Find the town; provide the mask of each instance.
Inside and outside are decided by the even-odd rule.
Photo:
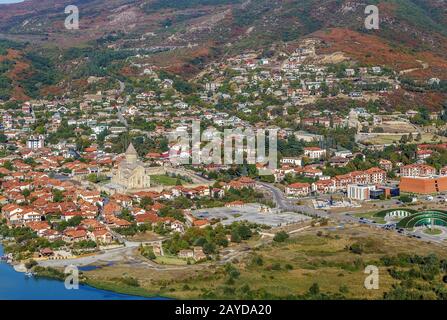
[[[1,103],[0,165],[1,187],[1,220],[0,234],[5,244],[6,258],[20,270],[30,271],[34,267],[60,267],[72,264],[82,266],[120,260],[130,254],[149,261],[152,266],[180,265],[192,268],[209,263],[224,264],[244,255],[258,245],[281,240],[301,231],[324,225],[355,224],[441,244],[446,237],[447,214],[444,209],[447,197],[447,104],[441,112],[392,108],[380,102],[381,98],[401,89],[402,84],[395,71],[380,65],[372,66],[362,65],[339,55],[317,53],[320,41],[312,38],[301,41],[297,47],[271,52],[250,52],[212,63],[194,79],[187,81],[144,62],[144,56],[136,55],[127,59],[140,74],[131,91],[126,83],[116,79],[89,76],[88,84],[92,91],[79,96],[67,95],[49,100],[11,101]],[[275,169],[269,168],[265,162],[235,164],[217,163],[181,165],[176,159],[188,159],[193,156],[168,138],[172,134],[190,132],[193,121],[199,121],[202,131],[214,129],[276,129],[278,158]],[[430,78],[425,86],[442,86],[440,79]]]

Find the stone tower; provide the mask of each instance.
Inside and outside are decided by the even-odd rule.
[[[125,154],[126,160],[129,163],[134,163],[136,162],[138,158],[138,154],[134,147],[132,143],[131,142]]]

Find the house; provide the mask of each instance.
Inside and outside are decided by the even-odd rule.
[[[3,217],[7,220],[8,225],[17,225],[22,223],[22,213],[25,209],[21,207],[16,204],[6,204],[2,209],[2,213]]]
[[[24,223],[31,222],[39,222],[43,220],[43,216],[42,212],[36,210],[32,208],[26,208],[22,213],[22,219]]]
[[[311,190],[311,187],[309,183],[293,183],[286,187],[285,191],[287,196],[308,196]]]
[[[256,181],[248,177],[241,177],[241,178],[229,182],[225,187],[228,189],[232,188],[234,189],[253,188],[256,186]]]
[[[107,221],[111,227],[122,228],[126,228],[131,226],[133,224],[128,221],[123,219],[121,219],[114,217],[110,217]]]
[[[170,226],[171,230],[175,232],[184,233],[185,231],[184,225],[180,221],[176,220],[172,222],[171,222]]]
[[[8,204],[8,199],[4,196],[0,195],[0,205],[3,206],[7,204]]]
[[[345,72],[346,76],[351,77],[355,75],[355,70],[353,69],[345,69]]]
[[[304,149],[304,155],[307,157],[311,159],[319,159],[325,156],[326,152],[327,151],[318,147],[307,147],[305,148]]]
[[[58,231],[51,229],[47,229],[49,230],[45,230],[42,234],[42,238],[43,237],[49,240],[49,241],[53,241],[61,239],[61,235]]]
[[[51,227],[48,222],[44,221],[34,221],[26,223],[26,226],[35,232],[40,236],[42,236],[45,232],[46,231],[51,229]]]
[[[376,74],[378,74],[382,72],[382,68],[379,66],[375,66],[371,68],[373,73]]]
[[[108,231],[104,229],[99,229],[101,230],[95,230],[89,233],[89,237],[94,241],[103,244],[109,244],[113,242],[113,238],[112,234]]]
[[[192,250],[180,250],[178,254],[179,259],[180,258],[187,259],[194,258],[194,251]]]
[[[320,177],[324,174],[323,173],[320,169],[317,169],[311,166],[307,166],[301,170],[301,174],[305,176],[305,177],[314,178]]]
[[[77,242],[85,240],[89,239],[88,238],[87,231],[83,229],[68,229],[63,232],[63,236],[62,239],[67,242]]]
[[[90,203],[93,204],[102,204],[100,192],[99,191],[81,190],[78,193],[78,197],[85,201]]]
[[[54,256],[54,253],[52,249],[50,248],[42,248],[44,249],[40,249],[39,254],[40,257],[48,257],[46,258]]]
[[[192,226],[200,228],[204,228],[210,225],[210,222],[208,220],[204,219],[194,219],[192,223]]]
[[[312,191],[313,191],[319,194],[333,193],[336,192],[336,187],[335,180],[331,179],[327,179],[329,180],[319,180],[313,183],[312,186]]]
[[[353,157],[353,155],[351,151],[350,150],[342,149],[343,150],[338,150],[334,152],[334,156],[336,157],[351,158]]]
[[[206,260],[207,257],[203,251],[203,248],[201,247],[194,247],[193,250],[193,257],[195,261],[199,261]]]
[[[285,157],[279,162],[282,164],[287,164],[295,166],[302,166],[302,159],[297,157]]]
[[[385,159],[381,159],[379,162],[379,167],[384,170],[387,171],[391,171],[393,169],[393,165],[391,161]]]
[[[350,161],[347,157],[334,156],[329,161],[330,166],[333,167],[346,167]]]
[[[334,177],[336,189],[341,191],[346,190],[349,184],[380,184],[386,182],[386,172],[380,168],[374,167],[364,171],[356,171],[343,175],[339,175]]]
[[[30,136],[28,140],[27,141],[27,148],[32,149],[39,149],[44,147],[45,141],[45,137],[42,135],[38,135],[40,136]]]
[[[220,199],[224,197],[225,195],[225,191],[223,189],[219,188],[212,188],[211,192],[211,196],[214,198],[216,198]]]
[[[104,225],[97,220],[93,219],[85,219],[81,222],[80,226],[93,231],[104,230],[106,229]]]
[[[411,165],[407,165],[400,168],[400,173],[402,177],[427,177],[432,176],[436,174],[436,170],[435,168],[425,164],[409,164]]]
[[[386,172],[383,170],[377,167],[373,167],[365,171],[365,173],[369,175],[369,183],[375,184],[384,183],[386,180]]]
[[[160,222],[164,221],[156,214],[152,213],[143,213],[145,214],[140,214],[135,216],[135,220],[137,224],[137,225],[141,225],[146,224],[155,225],[159,222]]]
[[[427,150],[417,150],[417,159],[420,160],[424,160],[432,156],[432,155],[434,151],[429,149],[425,149]]]

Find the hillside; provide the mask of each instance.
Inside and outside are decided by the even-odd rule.
[[[11,99],[20,100],[25,100],[39,97],[41,93],[41,88],[50,86],[56,83],[55,66],[51,63],[49,59],[34,52],[29,52],[22,44],[13,42],[0,40],[0,100],[7,100]]]
[[[246,51],[267,50],[272,46],[285,43],[291,44],[304,37],[315,37],[324,41],[325,46],[321,48],[321,53],[342,52],[361,63],[385,65],[411,79],[427,80],[433,77],[445,79],[447,64],[447,6],[443,0],[395,0],[385,1],[311,0],[181,0],[107,0],[29,0],[21,4],[2,5],[0,12],[0,37],[32,44],[32,51],[38,51],[40,56],[49,57],[57,71],[79,80],[89,76],[102,76],[112,73],[117,76],[122,76],[133,72],[124,62],[129,55],[141,54],[147,56],[147,62],[184,76],[190,77],[199,72],[210,62]],[[372,2],[380,7],[381,18],[380,31],[366,31],[363,26],[365,16],[364,7]],[[66,30],[63,26],[65,16],[64,9],[67,4],[78,5],[81,15],[80,30]],[[22,62],[5,77],[18,84],[21,77],[11,76],[23,68],[28,70],[26,56],[31,49],[30,44],[10,53],[8,60],[23,57]],[[30,95],[30,90],[18,88],[13,96],[23,98]],[[56,85],[56,76],[42,82],[43,86]],[[39,74],[49,67],[38,63]],[[116,61],[113,67],[105,64]]]

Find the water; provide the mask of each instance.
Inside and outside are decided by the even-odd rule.
[[[141,300],[145,299],[152,300],[159,300],[163,298],[146,298],[116,293],[98,289],[84,285],[80,285],[78,290],[69,290],[65,289],[64,283],[58,280],[31,278],[26,277],[23,273],[19,273],[14,270],[12,266],[4,262],[0,262],[0,300]],[[0,244],[0,256],[3,256],[3,249]]]
[[[25,1],[23,0],[0,0],[0,4],[4,4],[19,3]]]

